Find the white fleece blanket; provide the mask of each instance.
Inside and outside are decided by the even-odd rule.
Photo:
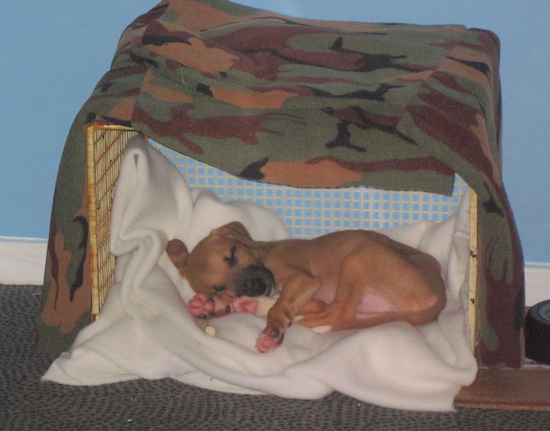
[[[220,203],[214,194],[205,190],[190,191],[184,179],[173,165],[141,139],[135,138],[129,144],[123,160],[112,213],[111,250],[118,258],[115,284],[110,290],[100,317],[80,333],[70,351],[63,353],[50,367],[42,379],[70,385],[95,385],[141,378],[149,379],[172,378],[184,383],[214,390],[245,394],[272,394],[287,398],[318,399],[336,390],[362,401],[393,408],[440,411],[452,410],[454,397],[461,387],[472,383],[477,371],[476,362],[470,350],[467,322],[467,306],[469,239],[468,196],[464,200],[458,214],[439,224],[428,222],[383,231],[393,238],[431,253],[441,262],[447,286],[448,303],[437,322],[420,327],[398,322],[367,329],[320,334],[296,324],[289,328],[283,344],[273,352],[262,354],[254,350],[255,340],[266,322],[256,316],[240,313],[209,321],[216,331],[216,336],[206,335],[187,312],[185,303],[193,296],[192,290],[179,276],[164,252],[167,241],[175,237],[182,239],[191,248],[213,228],[235,220],[242,222],[257,241],[287,238],[287,232],[279,219],[266,209],[249,203]]]

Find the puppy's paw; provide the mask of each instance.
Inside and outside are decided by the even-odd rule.
[[[205,294],[201,293],[194,296],[187,304],[187,308],[190,314],[200,319],[206,319],[214,313],[214,303],[213,299]]]
[[[240,297],[233,298],[231,306],[231,312],[246,312],[253,315],[260,317],[265,317],[268,313],[275,303],[277,299],[276,297],[267,297],[263,296],[255,297],[242,296]]]
[[[284,336],[284,332],[279,331],[277,328],[273,328],[264,330],[257,339],[256,343],[256,347],[258,351],[262,353],[266,353],[272,350],[277,347],[282,343]]]
[[[250,314],[257,315],[258,307],[258,298],[245,296],[242,296],[233,298],[231,304],[231,308],[233,312],[246,312]]]

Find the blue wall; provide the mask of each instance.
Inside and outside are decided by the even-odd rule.
[[[93,2],[62,0],[9,0],[2,6],[0,57],[3,63],[0,74],[0,139],[2,143],[0,157],[0,236],[47,237],[51,202],[58,164],[68,130],[75,115],[99,79],[108,69],[118,39],[125,26],[137,16],[155,5],[155,0],[97,0]],[[460,24],[492,30],[500,37],[502,45],[501,72],[504,103],[503,145],[504,149],[504,179],[518,224],[527,263],[550,264],[550,168],[550,145],[547,128],[550,114],[550,98],[547,75],[550,68],[549,31],[550,4],[548,0],[465,0],[457,1],[425,0],[418,2],[403,0],[374,1],[370,0],[240,0],[243,4],[303,17],[379,22],[403,22],[419,24]]]

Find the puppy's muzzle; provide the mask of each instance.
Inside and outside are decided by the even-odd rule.
[[[269,269],[262,265],[251,265],[246,267],[238,272],[235,277],[236,295],[239,296],[248,296],[252,297],[261,296],[269,296],[274,292],[275,284],[273,275]]]

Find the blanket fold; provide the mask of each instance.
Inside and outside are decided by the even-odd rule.
[[[459,213],[439,224],[428,222],[383,231],[389,236],[430,253],[441,261],[448,290],[449,301],[439,320],[423,327],[415,327],[399,322],[368,329],[319,334],[298,324],[289,328],[282,346],[268,354],[258,353],[254,347],[256,337],[266,324],[263,319],[242,312],[209,321],[216,330],[216,336],[206,335],[187,312],[185,304],[194,294],[163,252],[168,238],[179,237],[191,248],[212,229],[230,221],[241,221],[256,240],[276,240],[288,237],[285,227],[277,217],[265,208],[245,202],[220,203],[214,193],[204,190],[190,190],[175,166],[142,139],[135,138],[129,144],[123,160],[114,203],[111,239],[112,252],[117,256],[116,282],[110,290],[99,318],[80,332],[71,350],[61,355],[45,374],[44,379],[70,385],[95,385],[139,378],[156,379],[169,377],[188,384],[219,391],[253,394],[272,394],[284,397],[310,399],[320,398],[335,390],[364,401],[395,408],[425,410],[449,410],[453,408],[453,400],[460,387],[472,383],[478,367],[469,347],[469,335],[466,316],[467,305],[469,236],[468,197],[464,199]]]

